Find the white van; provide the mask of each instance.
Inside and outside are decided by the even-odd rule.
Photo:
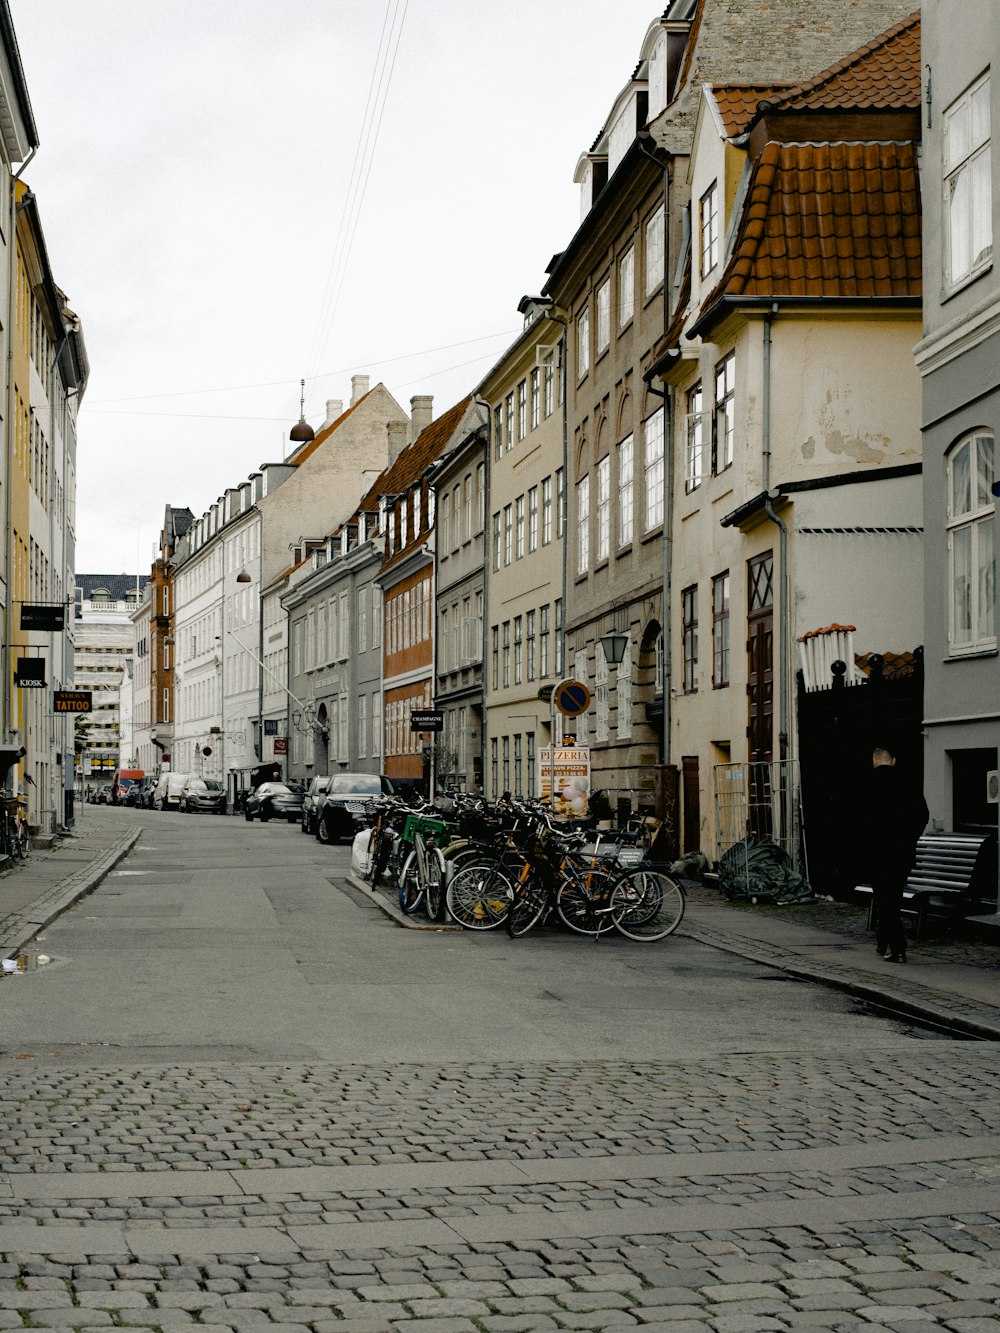
[[[168,771],[162,774],[154,790],[152,801],[152,807],[156,810],[179,809],[181,793],[189,776],[189,774]]]

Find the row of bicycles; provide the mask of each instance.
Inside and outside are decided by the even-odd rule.
[[[479,797],[457,795],[421,809],[388,797],[370,811],[370,831],[359,865],[370,883],[398,893],[400,908],[408,915],[423,913],[432,923],[448,919],[473,932],[504,928],[513,939],[553,921],[572,932],[595,939],[610,931],[642,943],[664,939],[676,930],[684,915],[684,888],[658,860],[662,831],[658,820],[640,819],[618,830],[560,827],[541,804],[505,799],[491,805]]]

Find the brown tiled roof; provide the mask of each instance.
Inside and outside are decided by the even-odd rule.
[[[441,456],[444,448],[460,421],[471,399],[468,395],[422,431],[420,435],[403,449],[394,462],[381,473],[357,508],[356,513],[374,511],[378,506],[378,496],[385,494],[400,494],[419,478],[427,468]]]
[[[790,85],[784,84],[726,84],[713,86],[712,91],[727,137],[734,137],[745,132],[756,116],[759,102],[770,100],[786,91]]]
[[[916,12],[809,81],[799,84],[766,104],[766,109],[821,111],[890,110],[920,106],[920,12]]]
[[[703,313],[723,296],[918,297],[921,290],[921,219],[916,145],[909,143],[768,144],[754,165],[734,252],[723,278],[703,306]]]

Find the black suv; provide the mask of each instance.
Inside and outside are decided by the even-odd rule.
[[[326,791],[320,799],[316,815],[316,837],[323,843],[330,844],[353,836],[364,825],[363,816],[384,795],[393,795],[393,783],[384,775],[361,773],[338,773],[331,777]]]
[[[301,830],[304,834],[316,834],[317,816],[325,794],[332,779],[328,776],[314,776],[310,781],[305,791],[302,813]]]

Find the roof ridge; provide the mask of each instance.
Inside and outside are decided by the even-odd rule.
[[[778,109],[783,105],[807,94],[816,91],[894,40],[903,33],[920,23],[920,9],[898,21],[880,34],[810,79],[790,87],[778,100],[762,102],[760,109]]]

